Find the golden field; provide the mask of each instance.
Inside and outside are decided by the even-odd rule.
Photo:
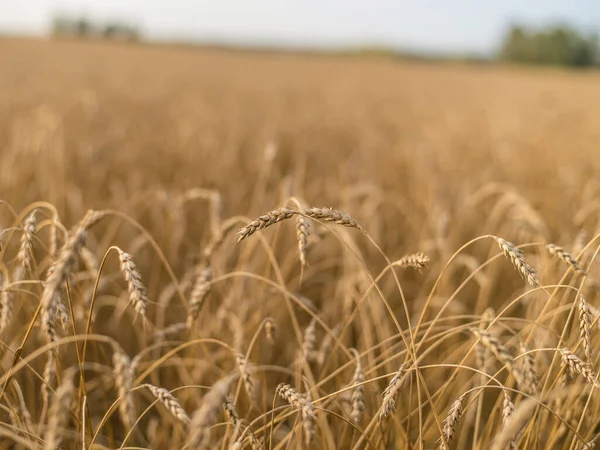
[[[405,62],[388,58],[267,53],[88,42],[2,39],[0,45],[0,252],[1,293],[0,448],[310,449],[575,449],[590,448],[600,431],[598,365],[599,271],[595,265],[600,208],[600,73],[495,66]]]

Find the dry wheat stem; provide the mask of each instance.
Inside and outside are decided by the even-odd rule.
[[[596,434],[591,440],[582,446],[581,450],[590,450],[595,448],[596,447],[596,443],[598,439],[600,436],[600,434]]]

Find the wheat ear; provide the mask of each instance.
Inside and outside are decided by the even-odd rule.
[[[129,299],[137,314],[145,317],[148,301],[145,287],[142,282],[139,270],[135,264],[131,255],[119,249],[118,249],[120,265],[122,274],[128,285]]]
[[[579,320],[579,325],[580,337],[582,341],[582,345],[584,350],[587,362],[590,363],[592,362],[592,354],[591,331],[591,312],[584,297],[580,295],[578,304]]]
[[[412,254],[406,255],[397,261],[396,261],[391,265],[405,268],[412,268],[419,271],[427,267],[430,261],[430,258],[420,252]]]
[[[481,343],[501,362],[502,362],[513,375],[519,386],[524,386],[525,384],[524,377],[521,371],[515,366],[514,359],[503,344],[497,338],[487,331],[475,328],[470,328],[470,330],[475,336],[479,338]]]
[[[590,364],[583,361],[577,357],[577,356],[567,349],[560,349],[561,356],[563,361],[565,365],[581,375],[586,381],[596,388],[600,387],[600,383],[597,381],[597,377],[592,368]]]
[[[131,390],[133,386],[133,373],[131,361],[127,355],[120,350],[113,352],[113,362],[115,378],[115,383],[119,397],[119,413],[122,421],[126,428],[130,429],[133,425],[135,421],[135,406],[133,396]]]
[[[311,207],[304,210],[304,214],[314,219],[332,222],[336,224],[357,229],[364,232],[365,230],[350,216],[346,213],[333,208],[325,207],[320,208],[316,207]]]
[[[298,213],[298,211],[283,207],[269,212],[257,218],[241,229],[236,233],[237,242],[239,242],[255,233],[256,231],[261,230],[281,221],[288,219]]]
[[[571,267],[576,272],[582,275],[586,275],[585,271],[571,254],[565,250],[561,247],[553,244],[547,244],[546,247],[550,254],[556,257]]]
[[[276,395],[288,402],[292,407],[301,412],[303,422],[303,426],[305,434],[305,444],[308,448],[314,437],[315,433],[315,425],[316,419],[312,402],[307,398],[299,393],[289,385],[281,382],[276,389]]]
[[[451,441],[454,437],[457,425],[462,415],[463,411],[463,406],[464,394],[452,403],[444,420],[442,429],[444,438],[439,440],[439,449],[443,450],[447,448],[447,443]]]
[[[509,258],[516,270],[520,273],[522,277],[526,279],[530,285],[535,286],[540,285],[536,271],[526,261],[522,251],[515,246],[514,244],[499,237],[494,236],[494,238],[497,242],[500,248],[506,257]]]
[[[378,420],[380,421],[387,417],[391,412],[395,411],[395,407],[396,397],[402,386],[402,381],[407,370],[410,364],[409,362],[405,362],[399,369],[383,392],[383,399],[381,408],[379,413]]]
[[[172,415],[186,425],[190,423],[190,419],[186,412],[176,398],[166,389],[149,384],[146,384],[145,387],[151,392],[153,396],[161,402]]]
[[[23,269],[31,269],[31,262],[33,255],[33,242],[37,227],[36,215],[37,211],[35,208],[26,218],[23,225],[23,230],[21,237],[19,250],[17,255],[17,259]]]
[[[211,292],[212,288],[211,279],[212,281],[212,268],[208,265],[202,265],[198,267],[198,273],[192,289],[190,300],[188,317],[186,322],[188,329],[191,329],[200,312],[201,307],[205,300]]]

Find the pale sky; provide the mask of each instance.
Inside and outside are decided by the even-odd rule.
[[[495,50],[508,23],[513,20],[534,24],[541,24],[557,21],[566,21],[589,31],[600,31],[600,0],[343,0],[61,0],[0,0],[0,32],[21,32],[42,34],[47,30],[50,19],[55,12],[64,12],[102,20],[121,19],[139,24],[144,36],[154,39],[182,39],[251,45],[341,47],[348,47],[373,44],[396,48],[448,52],[472,52],[483,53]]]

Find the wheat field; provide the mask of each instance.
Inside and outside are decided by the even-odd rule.
[[[599,357],[600,273],[596,263],[600,233],[600,73],[494,66],[407,62],[389,58],[266,53],[89,42],[1,39],[0,44],[0,367],[0,447],[30,449],[515,449],[592,449],[600,432]]]

